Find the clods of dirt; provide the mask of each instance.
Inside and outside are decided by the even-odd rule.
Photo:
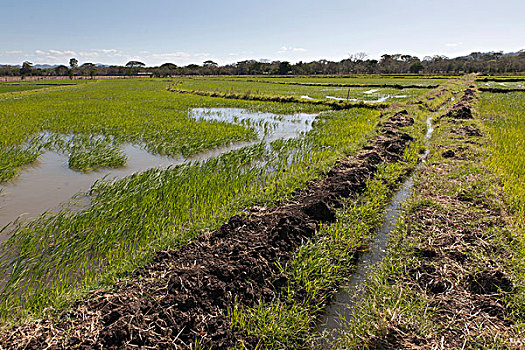
[[[481,131],[477,128],[473,126],[467,125],[462,125],[457,128],[452,129],[451,132],[459,135],[468,136],[473,136],[478,137],[482,136],[482,135]]]
[[[455,152],[451,150],[447,150],[442,153],[442,157],[445,158],[453,158],[455,156]]]
[[[510,292],[512,289],[512,282],[503,271],[497,270],[494,271],[486,270],[485,271],[481,271],[474,274],[470,274],[467,276],[466,283],[467,287],[472,293],[479,294],[494,294],[504,292]]]

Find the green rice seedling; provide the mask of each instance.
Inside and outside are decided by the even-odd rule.
[[[227,145],[233,142],[253,140],[258,137],[252,128],[216,121],[196,120],[190,117],[188,112],[193,108],[232,107],[279,113],[315,112],[328,109],[327,107],[294,103],[284,105],[277,103],[260,103],[248,101],[221,99],[189,95],[176,95],[165,90],[170,80],[125,80],[97,81],[71,86],[59,86],[33,91],[1,94],[0,100],[0,146],[20,146],[30,141],[33,136],[46,132],[58,134],[99,135],[113,138],[118,143],[128,142],[141,145],[149,151],[170,156],[190,156],[208,149]],[[14,168],[18,164],[25,164],[22,158],[10,163]]]
[[[356,149],[376,126],[380,112],[363,109],[323,113],[311,132],[302,139],[279,141],[269,147],[262,143],[231,152],[204,162],[177,166],[166,169],[153,169],[113,182],[98,182],[91,188],[92,204],[84,211],[71,213],[66,211],[46,216],[15,228],[12,236],[3,247],[3,266],[8,278],[1,297],[5,306],[0,312],[6,318],[41,312],[47,307],[56,305],[78,291],[79,286],[86,288],[105,281],[109,283],[116,277],[141,265],[156,250],[180,245],[205,230],[211,229],[241,210],[255,204],[265,204],[285,198],[330,167],[337,158]]]
[[[509,197],[509,203],[517,219],[517,223],[525,230],[525,195],[523,190],[525,186],[525,120],[523,112],[525,108],[525,93],[517,92],[505,94],[482,93],[479,108],[479,112],[484,120],[486,129],[491,141],[487,160],[487,164],[502,178],[505,190]]]

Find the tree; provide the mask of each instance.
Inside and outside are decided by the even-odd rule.
[[[80,67],[81,72],[82,70],[82,74],[87,76],[88,75],[93,79],[95,75],[96,71],[96,67],[95,64],[91,63],[85,63],[81,66]]]
[[[206,67],[218,67],[218,64],[215,62],[211,60],[206,60],[208,61],[203,62],[203,66]]]
[[[178,66],[172,63],[165,63],[160,66],[161,69],[171,70],[175,70],[177,67]]]
[[[31,63],[32,62],[27,61],[23,62],[21,70],[20,68],[20,73],[22,77],[24,77],[31,74],[33,70],[33,64]]]
[[[410,73],[418,73],[424,69],[424,67],[420,61],[419,61],[412,63],[409,69]]]
[[[145,64],[143,62],[137,61],[130,61],[124,65],[128,68],[134,68],[145,67]]]
[[[66,76],[68,74],[69,70],[67,66],[63,65],[60,65],[53,69],[55,70],[55,74],[59,76]]]
[[[69,64],[71,68],[72,69],[77,68],[78,66],[78,60],[76,58],[72,58],[69,60]]]
[[[279,63],[278,74],[280,75],[284,75],[289,73],[292,69],[292,67],[290,63],[286,61],[284,61]]]

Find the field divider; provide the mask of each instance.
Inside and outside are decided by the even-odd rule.
[[[287,85],[308,86],[331,87],[343,87],[366,88],[370,87],[375,88],[392,88],[401,90],[410,88],[413,89],[433,89],[438,87],[440,85],[420,85],[412,84],[408,85],[394,84],[370,84],[348,83],[329,83],[307,82],[296,82],[276,81],[262,80],[256,79],[236,80],[230,79],[227,81],[241,81],[263,83],[276,84]]]
[[[491,88],[481,87],[477,89],[481,92],[500,93],[504,93],[521,92],[525,92],[525,88]]]
[[[353,102],[321,100],[311,99],[305,99],[293,96],[287,96],[273,95],[225,93],[215,91],[191,90],[179,89],[171,86],[166,89],[172,92],[183,94],[189,94],[201,96],[222,98],[231,99],[253,101],[269,102],[288,103],[294,103],[327,106],[335,110],[345,110],[355,108],[365,108],[375,110],[383,110],[389,107],[389,104],[377,103],[372,104],[364,102]]]

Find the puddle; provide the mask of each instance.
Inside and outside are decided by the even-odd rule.
[[[339,101],[346,101],[357,102],[360,100],[353,98],[343,98],[331,96],[325,96],[325,98]]]
[[[328,349],[335,348],[346,326],[352,319],[354,306],[365,292],[365,288],[368,277],[371,272],[385,257],[389,234],[395,229],[395,224],[402,214],[402,208],[403,204],[412,193],[414,175],[411,175],[404,181],[399,189],[395,194],[390,204],[386,208],[382,218],[381,225],[376,232],[374,238],[367,251],[359,255],[358,261],[356,265],[356,269],[345,286],[339,289],[334,295],[319,323],[316,332],[320,336],[315,341],[315,348]],[[429,144],[434,128],[431,121],[431,117],[426,119],[427,131],[425,137],[427,143],[425,152],[421,158],[424,163],[429,153]]]
[[[313,98],[307,95],[303,95],[299,97],[301,98],[311,100],[315,100]]]
[[[203,161],[220,155],[226,152],[261,142],[259,140],[250,142],[241,142],[209,150],[188,158],[181,157],[173,158],[149,153],[139,146],[128,144],[122,145],[122,150],[127,156],[126,166],[121,168],[101,169],[88,173],[84,173],[71,170],[68,166],[68,157],[64,154],[48,151],[42,154],[34,164],[23,169],[19,175],[12,181],[0,185],[0,229],[18,218],[22,221],[39,216],[46,211],[54,212],[66,207],[83,209],[89,205],[89,198],[80,194],[88,190],[94,182],[102,178],[111,179],[119,179],[152,168],[165,168],[186,162]],[[221,120],[237,124],[253,126],[262,140],[267,142],[298,137],[304,132],[310,131],[317,114],[278,115],[270,113],[256,113],[240,109],[199,109],[190,110],[190,116],[207,120]],[[9,228],[0,233],[0,243],[8,238]]]
[[[373,89],[363,92],[365,94],[372,94],[378,91],[380,91],[380,89]]]
[[[382,96],[375,100],[367,100],[351,98],[342,98],[331,96],[324,96],[328,99],[332,99],[334,100],[341,101],[361,102],[374,103],[379,103],[387,101],[388,99],[392,97],[393,96],[387,95],[386,96]]]
[[[216,121],[223,121],[235,124],[243,125],[249,127],[254,127],[258,135],[261,139],[269,142],[281,139],[286,139],[298,137],[302,134],[311,130],[313,121],[315,120],[318,114],[313,114],[301,113],[290,115],[281,115],[270,113],[255,113],[244,109],[232,108],[196,108],[191,111],[189,115],[197,120]]]

